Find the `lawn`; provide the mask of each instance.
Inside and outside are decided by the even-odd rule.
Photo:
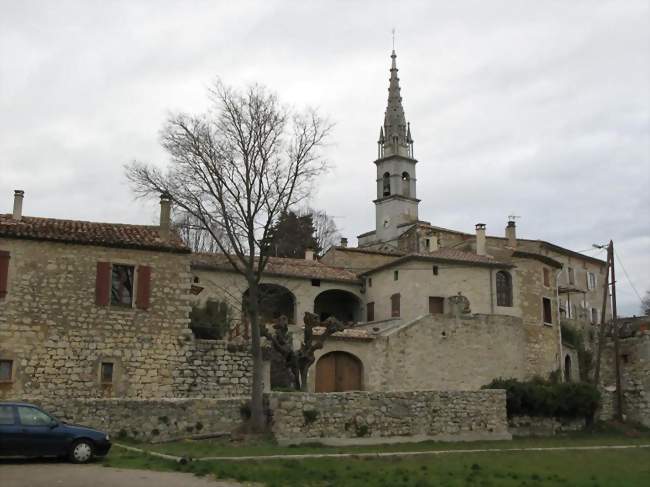
[[[232,479],[244,482],[258,482],[269,487],[356,487],[495,486],[577,486],[601,487],[610,486],[650,486],[650,449],[548,451],[465,453],[396,458],[365,459],[355,458],[329,458],[301,460],[275,460],[236,462],[212,461],[191,462],[185,465],[121,449],[115,448],[104,461],[106,466],[182,471],[202,475],[212,474],[221,479]],[[445,443],[432,442],[371,447],[331,448],[317,446],[280,448],[268,442],[235,446],[224,441],[180,442],[147,447],[169,453],[196,457],[207,456],[293,453],[332,453],[344,451],[410,451],[454,449],[577,446],[650,443],[649,435],[632,438],[619,435],[579,435],[570,438],[518,439],[511,442]]]

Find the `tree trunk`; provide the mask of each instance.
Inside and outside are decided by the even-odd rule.
[[[261,433],[265,431],[266,427],[266,418],[264,413],[263,396],[263,363],[260,332],[258,306],[259,289],[257,280],[249,279],[249,295],[248,312],[251,329],[251,349],[253,361],[253,374],[251,404],[250,408],[251,412],[250,424],[252,432]]]
[[[310,367],[311,363],[307,365],[300,368],[300,388],[299,390],[303,392],[308,392],[308,371]]]

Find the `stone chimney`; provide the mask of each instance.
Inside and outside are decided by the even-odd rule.
[[[14,193],[13,216],[12,214],[12,219],[19,221],[22,219],[22,210],[24,195],[24,190],[15,190]]]
[[[170,236],[171,218],[171,196],[165,192],[160,195],[160,220],[159,233],[161,240],[165,241],[165,242],[169,241]]]
[[[505,231],[505,235],[507,239],[507,245],[512,248],[516,248],[517,244],[516,233],[516,225],[514,219],[510,219],[507,224]]]
[[[305,251],[305,260],[312,261],[314,260],[314,250],[310,248],[307,248]]]
[[[348,239],[344,237],[342,237],[340,241],[340,247],[345,248],[347,248],[348,243]]]
[[[475,225],[476,231],[476,253],[479,255],[486,255],[486,225],[482,223],[479,223]]]

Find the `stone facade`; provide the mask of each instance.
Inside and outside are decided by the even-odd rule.
[[[294,444],[317,441],[327,444],[361,444],[422,441],[427,439],[444,440],[455,440],[510,439],[507,427],[505,390],[483,390],[479,391],[457,391],[367,392],[355,392],[320,394],[273,393],[269,394],[269,403],[272,414],[272,431],[281,444]]]
[[[376,325],[385,327],[375,335],[369,334],[367,338],[332,338],[325,342],[324,348],[316,353],[317,360],[330,352],[345,352],[353,355],[361,361],[363,370],[362,384],[365,391],[415,390],[465,390],[478,389],[498,377],[523,379],[534,375],[547,376],[557,368],[555,346],[557,342],[556,328],[524,325],[519,317],[491,315],[474,315],[463,317],[440,315],[426,315],[407,323],[393,322]],[[314,390],[319,369],[318,362],[309,371],[310,390]],[[539,358],[532,360],[530,351],[539,350]],[[365,328],[372,330],[372,324]]]
[[[246,350],[228,349],[225,343],[204,343],[194,340],[188,327],[189,315],[190,262],[189,254],[16,239],[0,239],[0,249],[10,253],[7,295],[0,302],[0,359],[12,361],[12,379],[0,384],[0,399],[18,399],[22,397],[73,398],[120,397],[129,398],[188,397],[221,397],[247,395],[250,387],[250,355]],[[148,310],[134,306],[100,306],[96,304],[96,276],[98,261],[130,265],[137,270],[141,265],[151,268],[151,282]],[[108,382],[100,378],[102,363],[112,363],[112,379]]]
[[[619,348],[623,397],[623,413],[627,419],[650,427],[650,331],[646,330],[627,338],[621,338],[619,342]],[[613,339],[608,337],[602,358],[601,373],[601,391],[603,395],[603,406],[600,413],[601,419],[608,419],[614,416],[616,396],[616,388]]]

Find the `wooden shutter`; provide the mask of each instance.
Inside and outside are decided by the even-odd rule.
[[[369,302],[371,303],[367,303],[367,322],[374,321],[374,302]]]
[[[394,317],[400,317],[400,294],[395,294],[391,296],[391,316]]]
[[[138,309],[146,310],[149,308],[150,300],[151,276],[151,267],[147,266],[139,266],[137,270],[137,284],[136,305]]]
[[[8,251],[0,251],[0,299],[2,299],[7,295],[8,287],[8,277],[10,254]]]
[[[444,297],[429,297],[429,314],[444,314]]]
[[[96,279],[96,304],[99,306],[108,306],[110,299],[111,268],[110,262],[97,262]]]

